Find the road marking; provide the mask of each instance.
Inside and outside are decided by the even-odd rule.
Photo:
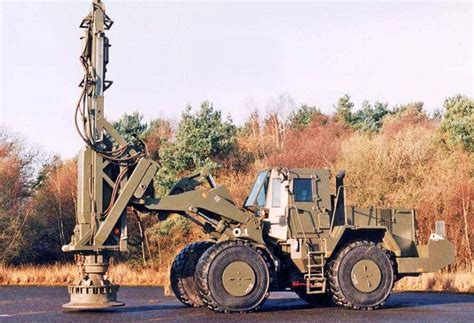
[[[36,312],[23,312],[12,314],[0,314],[0,317],[9,317],[25,315],[29,315],[42,314],[47,313],[47,311],[38,311]]]

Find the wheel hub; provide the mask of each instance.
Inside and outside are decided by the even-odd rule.
[[[255,274],[253,270],[250,265],[245,262],[241,261],[233,262],[226,267],[223,273],[222,278],[223,285],[226,291],[230,294],[234,296],[244,296],[250,293],[255,285]]]
[[[380,268],[374,261],[366,259],[357,262],[354,266],[351,272],[351,278],[352,282],[356,289],[362,292],[368,293],[373,291],[378,288],[381,282],[382,277]]]

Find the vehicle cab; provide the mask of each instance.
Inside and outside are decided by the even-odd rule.
[[[244,204],[245,208],[254,211],[258,216],[263,217],[264,228],[266,232],[266,236],[279,241],[285,241],[291,239],[318,237],[321,230],[330,227],[330,215],[332,211],[329,187],[329,170],[321,169],[299,169],[273,168],[263,170],[259,172],[249,195]]]

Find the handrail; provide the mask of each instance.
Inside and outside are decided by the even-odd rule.
[[[288,216],[290,216],[293,221],[294,221],[293,218],[290,213],[291,213],[290,211],[291,209],[295,209],[296,213],[297,218],[298,216],[298,220],[303,236],[304,243],[308,242],[307,241],[307,238],[302,224],[299,212],[299,209],[294,205],[287,205],[286,207],[288,210]],[[296,229],[295,236],[296,236],[298,231],[296,225],[295,226],[295,231]],[[293,222],[294,223],[295,225],[295,222]]]

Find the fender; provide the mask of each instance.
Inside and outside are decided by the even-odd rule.
[[[386,227],[364,227],[342,226],[337,226],[332,231],[329,238],[326,239],[325,249],[326,257],[328,258],[343,245],[345,241],[361,238],[368,239],[374,241],[374,239],[370,239],[371,235],[381,242],[383,248],[392,252],[399,258],[401,255],[401,251],[393,236]],[[375,236],[374,231],[379,234]]]

